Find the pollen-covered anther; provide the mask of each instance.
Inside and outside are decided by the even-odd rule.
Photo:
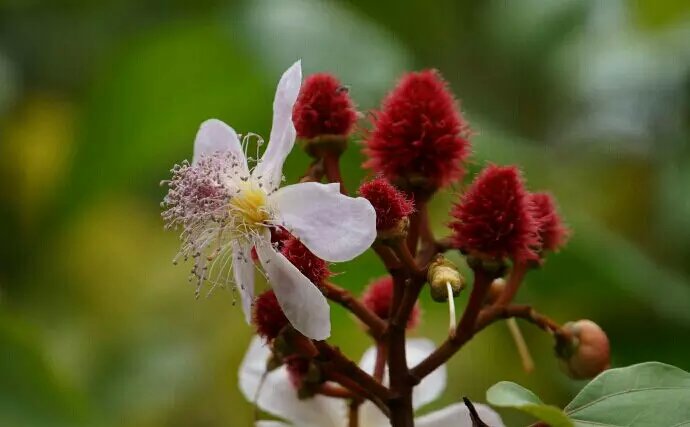
[[[365,290],[362,296],[362,301],[365,306],[383,320],[389,319],[392,302],[394,282],[391,276],[384,276],[371,283]],[[413,329],[418,325],[421,314],[421,310],[419,304],[419,300],[414,305],[407,324],[407,329]]]
[[[300,240],[294,237],[291,237],[283,241],[281,252],[299,271],[313,283],[318,285],[324,282],[331,274],[329,267],[327,262],[313,254]]]
[[[387,239],[397,237],[402,237],[407,233],[407,229],[409,225],[407,218],[414,210],[414,203],[400,191],[392,185],[383,177],[379,177],[371,181],[362,184],[359,189],[359,194],[371,203],[376,213],[376,222],[379,239]]]
[[[275,294],[272,290],[268,290],[257,297],[254,302],[252,316],[252,322],[258,334],[268,341],[274,340],[289,323],[289,322],[279,304]]]
[[[502,261],[507,258],[520,261],[536,259],[537,255],[534,249],[539,245],[536,222],[532,215],[528,197],[519,170],[512,166],[504,167],[489,165],[478,176],[450,213],[455,218],[450,225],[453,232],[452,240],[455,246],[471,256],[470,262],[480,261],[487,264],[496,264],[495,268],[500,269]]]
[[[430,192],[461,178],[465,172],[462,163],[469,154],[469,138],[471,133],[467,124],[461,116],[454,98],[440,74],[433,69],[405,75],[384,101],[381,109],[372,116],[373,129],[366,139],[364,152],[368,158],[364,166],[381,174],[406,190]]]
[[[265,222],[270,218],[267,202],[267,193],[256,184],[248,182],[240,182],[238,190],[230,199],[228,205],[228,211],[230,216],[232,216],[237,228],[240,233],[260,233],[265,226]]]

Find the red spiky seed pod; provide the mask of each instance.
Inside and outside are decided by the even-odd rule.
[[[303,385],[304,380],[308,375],[310,367],[310,360],[306,358],[298,356],[289,356],[284,361],[289,380],[295,389],[300,389]]]
[[[472,255],[483,259],[500,260],[508,258],[519,261],[532,260],[538,258],[533,248],[538,247],[537,224],[531,213],[529,201],[520,172],[516,167],[510,166],[504,167],[489,165],[477,177],[458,203],[453,207],[451,214],[455,219],[450,225],[453,232],[453,242],[456,247]]]
[[[283,242],[283,246],[280,252],[313,283],[319,285],[331,275],[327,262],[317,257],[304,245],[296,237],[292,236]]]
[[[252,318],[252,322],[256,329],[257,333],[268,341],[275,339],[280,333],[289,323],[289,322],[278,302],[277,298],[272,290],[269,290],[256,297],[253,307]]]
[[[540,240],[541,251],[550,251],[555,252],[565,245],[569,237],[570,232],[568,228],[564,225],[558,212],[555,200],[551,194],[544,192],[531,193],[529,197],[532,208],[532,214],[537,223],[539,240]]]
[[[371,181],[362,184],[359,189],[359,194],[370,202],[374,208],[376,213],[376,224],[377,230],[385,230],[390,229],[398,224],[400,220],[406,217],[414,211],[414,203],[401,192],[392,185],[382,176]]]
[[[391,181],[407,187],[419,187],[430,189],[443,187],[464,176],[463,162],[469,154],[469,127],[460,114],[457,104],[446,83],[438,72],[433,69],[406,74],[383,102],[382,109],[374,114],[372,118],[373,129],[365,142],[364,152],[369,158],[363,165],[383,175]]]
[[[293,121],[299,138],[310,139],[323,135],[331,135],[348,136],[357,118],[357,115],[347,89],[333,75],[326,73],[316,73],[307,77],[303,84],[293,109]]]
[[[384,276],[371,283],[365,290],[362,296],[362,301],[364,305],[382,319],[387,320],[389,317],[391,305],[392,303],[394,282],[391,276]],[[421,311],[418,300],[414,306],[407,324],[408,329],[415,328],[419,322]]]

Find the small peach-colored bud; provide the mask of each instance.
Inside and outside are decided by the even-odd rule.
[[[503,292],[506,286],[506,280],[502,278],[496,278],[492,283],[489,289],[485,302],[487,304],[492,304],[497,301],[500,296]]]
[[[572,335],[572,340],[565,342],[558,342],[556,346],[556,352],[561,361],[561,367],[567,375],[575,379],[587,379],[592,378],[610,367],[610,347],[606,333],[595,323],[589,320],[579,320],[575,322],[569,322],[563,326],[564,330]]]

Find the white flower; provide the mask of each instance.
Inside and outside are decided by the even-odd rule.
[[[205,280],[213,285],[233,283],[239,291],[246,320],[251,320],[251,307],[254,297],[254,265],[250,255],[253,248],[287,318],[295,328],[310,338],[321,340],[330,336],[329,306],[324,296],[303,274],[272,246],[270,239],[270,227],[281,225],[301,240],[303,244],[317,256],[329,262],[347,261],[364,252],[376,238],[375,212],[370,203],[362,198],[352,198],[340,194],[338,184],[302,183],[280,188],[283,164],[294,143],[296,134],[292,119],[292,110],[301,85],[301,65],[299,60],[283,74],[278,85],[273,106],[273,122],[268,145],[262,157],[253,169],[249,167],[246,154],[248,135],[243,148],[235,131],[223,122],[212,118],[202,124],[196,136],[193,161],[173,167],[173,178],[167,182],[170,188],[163,205],[166,209],[163,215],[167,227],[182,227],[180,258],[194,257],[195,263],[193,273],[200,286]]]
[[[246,399],[254,403],[263,410],[286,421],[258,421],[255,427],[347,427],[348,423],[346,400],[318,395],[310,399],[300,400],[284,366],[266,374],[266,364],[271,352],[260,337],[255,337],[252,341],[239,370],[239,382],[240,388]],[[472,424],[467,407],[461,403],[456,403],[415,419],[415,427],[471,427]],[[444,365],[422,380],[413,392],[413,405],[416,410],[439,397],[446,387],[446,371]],[[389,427],[390,423],[383,413],[369,401],[360,405],[359,416],[359,427]],[[425,339],[409,339],[406,348],[408,364],[417,364],[434,350],[434,343]],[[504,427],[500,416],[486,405],[476,404],[475,407],[483,421],[493,427]],[[359,366],[369,373],[373,372],[377,350],[373,347],[365,352]]]

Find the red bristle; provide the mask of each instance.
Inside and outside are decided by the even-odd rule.
[[[394,283],[391,276],[385,276],[371,283],[365,290],[362,296],[362,300],[363,304],[381,318],[385,320],[389,318],[393,295],[393,289]],[[412,329],[418,325],[421,313],[418,300],[414,306],[407,324],[407,329]]]
[[[316,285],[320,284],[331,275],[327,262],[317,257],[304,245],[296,237],[291,237],[283,241],[283,245],[281,253],[294,265],[310,280]]]
[[[392,185],[382,176],[371,181],[362,184],[359,189],[359,194],[370,202],[374,208],[376,213],[376,225],[378,230],[384,230],[392,228],[403,218],[414,212],[414,203],[401,192]]]
[[[534,250],[539,244],[536,222],[531,213],[529,200],[519,170],[512,166],[502,167],[491,165],[482,171],[450,213],[455,219],[450,225],[453,231],[454,244],[459,248],[471,254],[494,259],[510,258],[523,261],[538,258]]]
[[[537,224],[542,251],[557,251],[567,242],[570,232],[568,228],[564,225],[558,212],[555,200],[551,194],[543,192],[529,194],[532,210],[532,214]]]
[[[445,186],[462,177],[464,173],[463,162],[469,154],[469,128],[459,112],[456,102],[447,85],[438,72],[433,69],[405,75],[384,101],[381,111],[374,113],[372,120],[373,128],[365,143],[364,153],[369,157],[364,166],[372,169],[394,182],[422,177],[436,188]]]
[[[283,328],[289,324],[289,322],[279,304],[274,292],[272,290],[268,290],[257,297],[254,302],[252,321],[259,335],[270,341],[276,338]]]
[[[293,121],[299,138],[311,139],[323,135],[336,135],[347,136],[351,131],[356,120],[357,115],[347,89],[341,85],[337,78],[327,73],[318,73],[310,76],[304,81],[293,110]]]

